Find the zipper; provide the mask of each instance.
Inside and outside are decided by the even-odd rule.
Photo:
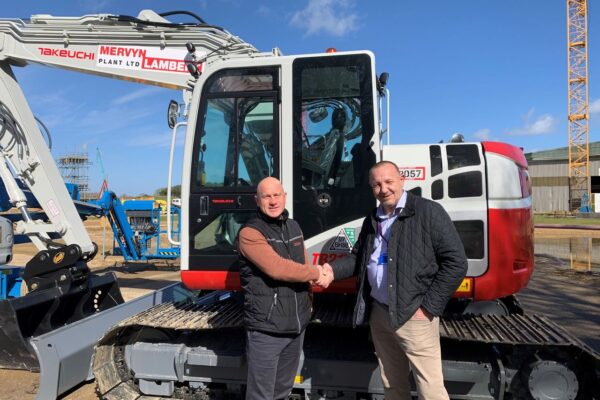
[[[280,232],[280,236],[285,247],[287,251],[289,259],[292,259],[291,250],[290,252],[289,244],[285,239],[284,231],[286,230],[286,226],[285,223],[282,223]]]
[[[286,249],[289,259],[293,259],[289,245],[289,241],[286,241],[284,233],[287,231],[285,221],[283,221],[280,226],[280,230],[279,234]],[[295,288],[293,290],[294,294],[295,310],[295,315],[298,327],[298,333],[301,333],[301,325],[299,315],[298,304],[297,293],[295,289],[297,285],[295,282],[291,285]],[[268,320],[270,316],[270,312],[267,318]]]
[[[299,317],[298,304],[297,294],[294,290],[295,308],[296,314],[296,318],[298,325],[298,334],[301,333],[301,325]]]
[[[291,252],[289,246],[289,241],[286,241],[285,238],[284,232],[287,231],[285,222],[283,222],[281,226],[280,237],[281,235],[282,241],[287,251],[289,259],[293,259],[292,258]],[[297,293],[295,289],[294,290],[295,312],[296,319],[298,327],[298,333],[301,333],[301,324],[299,316],[298,304]],[[292,287],[296,288],[297,284],[295,282]]]
[[[273,301],[269,310],[266,320],[269,321],[270,321],[272,314],[272,313],[277,302],[278,292],[275,292],[273,296]]]

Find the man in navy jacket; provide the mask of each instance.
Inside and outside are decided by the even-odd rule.
[[[465,276],[468,265],[462,243],[449,216],[439,204],[413,195],[404,191],[404,179],[395,163],[383,161],[373,166],[369,173],[369,182],[380,205],[365,218],[357,241],[349,257],[332,262],[331,267],[336,280],[357,276],[358,288],[353,322],[355,326],[368,321],[370,326],[383,380],[386,400],[411,400],[409,375],[412,368],[420,398],[429,400],[449,399],[443,381],[439,332],[439,318],[451,296]]]

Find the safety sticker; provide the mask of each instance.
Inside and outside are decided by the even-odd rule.
[[[355,229],[353,228],[344,228],[344,231],[351,245],[351,247],[353,247],[356,241],[355,233]]]
[[[400,174],[404,177],[405,180],[425,180],[425,170],[426,170],[424,166],[420,166],[422,167],[399,167]]]
[[[101,67],[140,70],[144,70],[183,73],[189,73],[186,64],[185,58],[188,53],[186,49],[179,49],[165,48],[163,49],[152,47],[122,46],[100,45],[97,51],[97,65]],[[201,65],[198,65],[198,70],[201,71]]]
[[[53,199],[50,199],[46,204],[47,207],[46,208],[50,213],[53,216],[58,216],[60,213],[60,211],[57,205]]]
[[[337,236],[330,245],[329,250],[334,251],[350,251],[353,244],[346,233],[345,229],[342,229]]]

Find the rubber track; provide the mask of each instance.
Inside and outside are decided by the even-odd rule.
[[[163,331],[185,331],[233,328],[243,328],[242,304],[232,298],[222,301],[207,301],[205,297],[196,302],[182,303],[164,303],[123,321],[105,335],[96,348],[93,368],[99,394],[104,398],[117,400],[151,399],[152,397],[141,396],[128,371],[124,360],[123,349],[132,336],[149,327]],[[495,344],[573,347],[590,355],[600,364],[600,355],[579,340],[545,317],[513,314],[507,316],[485,315],[470,315],[440,320],[440,334],[442,338],[461,341]],[[314,314],[316,322],[325,324],[348,326],[351,320],[351,309],[344,307],[336,313],[329,307],[318,307]],[[201,392],[193,396],[202,396]],[[188,398],[185,395],[177,398]]]
[[[524,315],[512,314],[507,316],[489,315],[472,315],[462,316],[451,319],[441,319],[440,324],[440,333],[442,337],[463,341],[468,341],[516,345],[538,345],[573,346],[581,348],[593,355],[596,359],[600,359],[600,355],[581,341],[553,322],[546,318],[538,315]]]

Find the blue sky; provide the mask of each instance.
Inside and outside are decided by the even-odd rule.
[[[396,144],[434,142],[448,139],[455,132],[461,132],[467,140],[499,140],[522,146],[526,152],[567,146],[567,97],[566,2],[562,0],[422,0],[418,1],[396,0],[370,2],[355,0],[210,0],[169,1],[65,0],[58,2],[22,1],[3,4],[1,16],[27,18],[33,14],[51,14],[57,16],[75,16],[98,13],[137,15],[139,10],[148,8],[156,11],[187,10],[197,13],[209,23],[221,26],[264,51],[279,47],[284,54],[315,53],[332,46],[340,50],[370,50],[375,53],[378,72],[390,72],[392,142]],[[169,99],[181,100],[179,92],[31,65],[14,69],[35,113],[52,131],[55,156],[70,152],[88,151],[92,161],[96,160],[96,147],[100,148],[111,187],[118,195],[148,193],[166,185],[170,132],[166,124],[166,107]],[[600,4],[591,0],[588,4],[589,25],[588,45],[590,116],[590,141],[600,140],[600,40]],[[101,181],[100,169],[96,163],[90,169],[91,186],[99,188]],[[178,163],[176,181],[181,170]]]

